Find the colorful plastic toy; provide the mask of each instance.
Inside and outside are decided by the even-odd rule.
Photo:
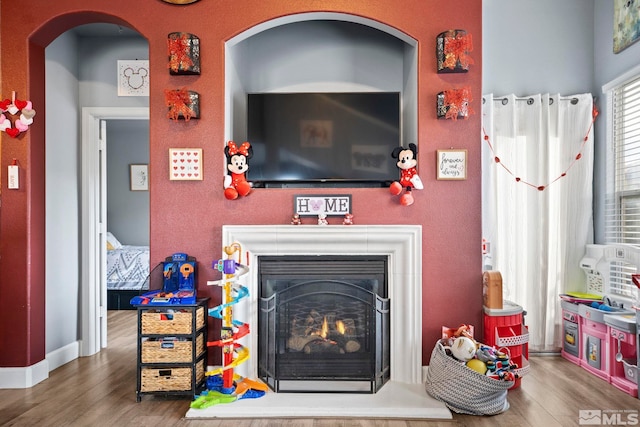
[[[207,392],[203,392],[191,405],[192,408],[203,408],[221,403],[228,403],[243,398],[254,398],[263,396],[268,389],[264,383],[242,377],[234,373],[234,368],[246,361],[249,357],[249,350],[236,341],[250,333],[249,325],[233,318],[233,307],[241,300],[248,296],[248,289],[238,282],[239,278],[249,272],[248,267],[240,263],[241,257],[241,247],[237,242],[223,248],[228,259],[221,259],[214,262],[212,267],[224,273],[221,280],[207,282],[208,285],[215,285],[223,287],[223,303],[209,310],[209,315],[222,320],[221,339],[206,343],[210,347],[222,347],[223,357],[223,366],[205,373],[207,377]],[[233,260],[233,255],[238,252],[238,261]]]
[[[133,305],[165,305],[196,304],[196,284],[195,280],[196,268],[196,258],[180,252],[167,257],[163,263],[163,289],[150,291],[138,296],[133,297],[129,302]]]

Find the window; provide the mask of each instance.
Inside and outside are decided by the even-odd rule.
[[[611,86],[607,92],[609,117],[608,130],[611,140],[607,152],[604,238],[606,243],[628,244],[640,247],[640,77],[636,71],[636,76],[621,83]],[[637,273],[635,265],[611,263],[611,276],[610,291],[632,297],[635,287],[631,282],[631,274]]]

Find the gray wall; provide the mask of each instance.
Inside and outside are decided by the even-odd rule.
[[[594,65],[593,45],[594,41],[594,0],[483,0],[483,93],[501,95],[512,93],[521,96],[538,93],[550,93],[571,94],[592,92],[593,87]],[[607,4],[613,7],[611,1],[603,1]]]
[[[128,120],[107,122],[107,227],[124,244],[149,245],[149,192],[129,192],[129,163],[148,164],[149,154],[149,121]],[[118,96],[117,87],[117,60],[139,60],[148,59],[148,42],[142,37],[123,36],[125,37],[80,37],[78,41],[78,54],[82,61],[80,66],[79,101],[80,107],[149,107],[149,97],[131,96]]]
[[[47,354],[71,345],[77,341],[79,333],[80,268],[79,264],[80,250],[81,207],[79,198],[81,173],[80,166],[81,146],[80,118],[83,107],[148,107],[148,97],[117,97],[117,59],[148,59],[148,43],[143,37],[77,37],[72,31],[62,34],[45,49],[46,71],[46,196],[46,337],[45,350]],[[148,163],[137,158],[135,162]]]
[[[148,59],[148,42],[143,37],[126,37],[80,37],[78,43],[78,56],[82,59],[79,70],[80,84],[80,90],[79,103],[81,107],[149,107],[149,97],[119,97],[117,90],[117,60],[143,60]]]
[[[131,245],[149,245],[149,191],[130,191],[129,164],[149,164],[149,120],[108,120],[107,125],[107,222],[109,230],[121,243]]]
[[[78,172],[79,168],[79,154],[78,73],[77,40],[73,34],[66,33],[54,40],[45,50],[46,72],[45,76],[47,89],[46,98],[46,216],[45,220],[46,232],[46,336],[45,349],[47,353],[76,341],[78,336],[79,286],[79,233],[80,229]],[[37,115],[34,120],[45,120],[44,116]],[[37,112],[39,106],[34,106]]]

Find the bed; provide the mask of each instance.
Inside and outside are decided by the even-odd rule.
[[[135,309],[129,302],[131,298],[138,295],[149,289],[150,260],[148,246],[124,245],[119,242],[112,233],[107,232],[107,310]]]

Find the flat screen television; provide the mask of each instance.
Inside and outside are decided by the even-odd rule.
[[[401,101],[399,92],[343,92],[339,93],[248,93],[247,139],[252,145],[254,153],[249,162],[248,180],[256,187],[304,187],[315,186],[338,187],[385,187],[400,176],[391,154],[394,148],[401,145]]]

